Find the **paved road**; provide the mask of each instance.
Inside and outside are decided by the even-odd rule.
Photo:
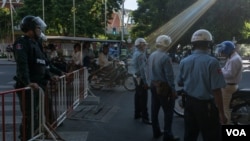
[[[64,122],[62,126],[58,127],[56,131],[67,141],[129,141],[127,140],[134,141],[142,140],[145,141],[155,141],[152,137],[152,131],[151,126],[143,124],[140,120],[134,120],[133,117],[134,110],[133,109],[133,100],[134,92],[130,92],[121,87],[110,89],[106,88],[100,91],[92,91],[96,97],[90,96],[85,100],[80,105],[74,112],[70,114]],[[10,76],[14,75],[15,67],[14,65],[4,64],[6,65],[0,64],[0,91],[5,90],[12,88],[13,82]],[[174,134],[182,138],[184,129],[183,128],[183,119],[175,114],[173,124],[173,130]],[[243,80],[241,85],[242,87],[249,86],[249,82],[250,76],[249,69],[245,69]],[[163,124],[163,114],[161,110],[160,115],[161,126]],[[178,72],[178,65],[174,64],[174,68],[176,75]],[[149,106],[150,104],[150,92],[149,94]],[[8,62],[12,64],[14,62]],[[10,117],[11,113],[8,113]]]
[[[89,97],[64,121],[63,125],[56,129],[61,137],[68,141],[126,141],[128,140],[133,141],[142,140],[146,141],[148,140],[152,140],[152,131],[151,126],[143,124],[141,121],[133,119],[133,96],[134,92],[127,92],[124,88],[117,88],[111,89],[104,89],[101,91],[92,91],[97,97]],[[15,67],[14,62],[5,62],[4,64],[0,64],[1,69],[0,72],[0,77],[3,79],[0,79],[0,91],[8,90],[13,88],[14,80],[13,82],[12,77],[15,73]],[[175,115],[173,127],[176,135],[182,136],[183,130],[183,119]],[[164,116],[160,112],[161,121],[163,121],[162,117]],[[95,104],[87,105],[90,101]],[[11,117],[11,113],[8,112],[7,116]],[[12,103],[8,103],[6,106],[10,105]],[[149,106],[150,104],[150,98],[149,100]],[[93,100],[88,100],[92,98]],[[149,109],[150,112],[150,106]]]

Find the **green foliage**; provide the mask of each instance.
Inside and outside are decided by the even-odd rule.
[[[0,53],[0,58],[7,58],[7,55],[4,53]]]
[[[0,23],[0,28],[1,26],[0,31],[0,39],[4,38],[11,35],[11,25],[10,14],[10,10],[7,8],[0,8],[0,20],[1,18]]]
[[[246,57],[250,57],[250,45],[248,44],[243,44],[240,46],[239,53],[240,55],[245,58]]]
[[[132,36],[135,38],[141,36],[139,37],[144,37],[148,35],[159,27],[161,26],[170,20],[194,2],[197,0],[190,0],[186,1],[180,0],[141,0],[139,1],[138,2],[138,9],[133,12],[132,14],[136,23],[136,25],[132,30]]]
[[[199,28],[203,28],[209,30],[213,35],[215,44],[219,43],[225,40],[232,40],[234,36],[238,42],[239,43],[250,43],[250,38],[245,35],[249,34],[250,30],[246,27],[246,22],[250,20],[250,0],[217,0],[217,1],[213,7],[209,9],[209,11],[204,15],[198,21],[195,25],[193,25],[186,35],[181,38],[181,41],[185,44],[189,43],[190,38],[193,32]]]
[[[45,34],[54,35],[67,35],[72,36],[74,32],[74,11],[75,13],[75,32],[77,36],[93,37],[94,34],[97,37],[105,35],[104,29],[105,25],[105,3],[104,5],[105,0],[75,0],[75,8],[73,8],[73,0],[44,0],[44,15],[43,17],[42,0],[38,0],[34,2],[34,0],[24,0],[24,7],[16,8],[17,14],[14,14],[14,24],[18,25],[24,16],[29,15],[39,16],[44,19],[48,27]],[[213,34],[215,43],[218,43],[224,40],[230,40],[235,36],[238,43],[250,43],[250,0],[218,0],[215,4],[188,31],[180,40],[178,43],[182,45],[189,44],[191,35],[194,31],[200,28],[208,29]],[[139,8],[132,13],[132,15],[136,24],[131,32],[131,38],[141,37],[145,37],[156,30],[156,29],[170,20],[197,0],[137,0]],[[1,8],[0,11],[0,38],[10,35],[11,28],[10,17],[10,13],[8,9]],[[113,12],[119,10],[123,0],[107,0],[107,19],[110,19]],[[121,35],[118,32],[117,34],[106,37],[112,39],[118,38]]]
[[[215,4],[195,23],[179,41],[177,44],[185,45],[190,43],[190,39],[194,31],[201,28],[207,29],[213,34],[214,38],[214,43],[218,43],[224,40],[231,40],[234,36],[239,43],[250,43],[250,36],[249,38],[250,31],[249,27],[250,17],[250,0],[217,0]],[[179,0],[138,0],[138,4],[139,6],[137,10],[133,12],[134,19],[136,23],[136,25],[133,29],[131,34],[133,38],[139,37],[145,37],[156,30],[159,27],[169,21],[187,7],[198,0],[191,0],[187,1]]]
[[[104,24],[105,11],[105,7],[104,0],[75,0],[75,7],[73,7],[73,0],[44,0],[44,16],[43,18],[42,0],[38,0],[35,2],[32,0],[24,0],[24,4],[23,7],[17,9],[17,16],[15,20],[20,21],[24,16],[29,15],[39,16],[44,19],[48,27],[46,31],[48,33],[46,34],[55,35],[72,36],[74,33],[74,22],[75,24],[75,35],[78,36],[92,37],[93,35],[98,36],[96,35],[104,34],[104,30],[105,22]],[[120,7],[122,0],[117,0],[113,1],[107,0],[107,19],[110,19],[112,14],[113,10],[117,11]]]
[[[243,26],[242,34],[243,38],[248,39],[250,38],[250,21],[245,21],[244,28]]]

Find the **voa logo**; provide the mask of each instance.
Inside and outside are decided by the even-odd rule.
[[[246,133],[244,129],[226,129],[227,135],[230,136],[246,136]]]

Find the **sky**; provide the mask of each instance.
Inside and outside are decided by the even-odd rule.
[[[125,0],[124,7],[126,9],[134,10],[137,9],[137,4],[136,0]]]

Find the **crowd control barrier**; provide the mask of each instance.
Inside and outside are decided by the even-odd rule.
[[[64,140],[56,133],[55,129],[66,119],[70,112],[76,108],[88,95],[89,91],[88,86],[88,70],[85,68],[81,68],[83,69],[76,70],[65,75],[60,77],[58,81],[50,81],[45,91],[40,88],[39,90],[34,90],[28,87],[6,91],[0,93],[0,105],[1,110],[0,121],[1,125],[0,130],[0,141],[19,141],[18,137],[20,133],[19,129],[22,119],[22,115],[26,115],[27,115],[23,109],[23,114],[22,114],[20,106],[25,108],[21,108],[26,109],[29,105],[31,108],[31,114],[30,112],[32,118],[30,124],[32,128],[30,133],[31,137],[28,141],[50,139],[55,141],[59,141]],[[37,129],[34,128],[36,124],[35,115],[35,110],[34,105],[37,105],[39,113],[39,125]],[[24,97],[25,93],[29,93],[31,97],[30,103],[24,100],[20,103],[18,96]],[[29,122],[23,121],[22,128],[26,128],[26,127]],[[39,94],[39,100],[35,100],[37,99],[32,96]],[[23,135],[26,135],[25,130],[22,130]]]
[[[15,141],[19,140],[18,137],[21,132],[24,135],[22,136],[23,140],[26,140],[31,141],[40,139],[43,140],[47,137],[51,138],[54,140],[62,140],[56,133],[46,122],[44,107],[45,109],[45,96],[44,92],[41,88],[37,89],[32,89],[29,87],[24,87],[26,88],[22,88],[3,92],[0,93],[1,99],[1,123],[2,123],[0,136],[2,141]],[[10,109],[11,107],[12,116],[6,116],[6,111],[10,111],[9,107]],[[24,109],[30,109],[28,113],[28,110],[21,110],[24,112],[20,113],[21,106]],[[8,102],[12,102],[12,106],[6,106]],[[30,133],[26,132],[29,130],[25,130],[23,129],[30,127]],[[22,121],[22,131],[19,131],[20,125]],[[31,139],[25,136],[29,134],[31,134]],[[23,99],[21,103],[19,100],[19,98]],[[24,120],[28,117],[30,117],[29,120]],[[35,108],[38,108],[37,112],[33,112],[37,109]],[[27,116],[22,116],[22,115],[26,115]]]
[[[50,81],[47,88],[46,95],[46,103],[48,103],[46,106],[46,117],[51,126],[55,128],[59,126],[67,117],[68,114],[80,104],[80,102],[88,96],[88,80],[87,78],[88,74],[88,70],[85,68],[81,68],[83,69],[79,69],[67,74],[67,76],[63,76],[57,81]]]

